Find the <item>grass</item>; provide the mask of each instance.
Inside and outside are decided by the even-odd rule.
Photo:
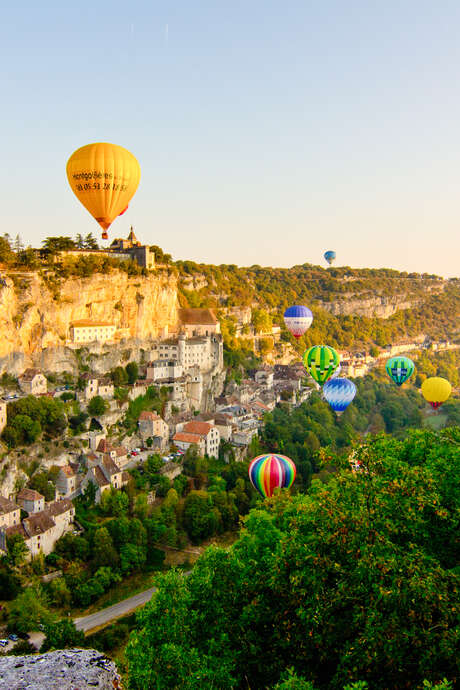
[[[424,426],[430,428],[434,430],[439,430],[445,427],[447,422],[447,415],[439,412],[430,415],[425,418]]]

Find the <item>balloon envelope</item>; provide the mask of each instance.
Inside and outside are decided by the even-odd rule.
[[[315,381],[321,385],[330,379],[339,366],[340,362],[339,356],[335,349],[329,346],[317,346],[312,347],[305,352],[303,356],[303,363],[305,368]]]
[[[313,318],[312,312],[307,307],[300,305],[295,305],[286,309],[284,313],[284,321],[288,330],[297,338],[304,334],[311,325]]]
[[[356,387],[353,382],[345,378],[333,378],[325,383],[323,389],[323,396],[335,412],[340,413],[344,411],[352,401],[356,394]]]
[[[140,179],[140,166],[135,157],[127,150],[120,146],[108,143],[95,143],[81,147],[72,154],[67,163],[67,176],[71,188],[79,200],[104,230],[103,237],[107,238],[107,230],[115,218],[124,212],[137,189]]]
[[[421,388],[422,394],[426,401],[435,409],[436,409],[448,399],[451,393],[451,384],[445,378],[439,377],[430,377],[423,382]]]
[[[324,252],[324,257],[327,262],[328,262],[330,266],[335,259],[336,257],[336,252],[332,250],[331,250]]]
[[[275,488],[290,488],[295,480],[296,473],[296,469],[295,465],[291,459],[285,456],[277,454],[267,454],[255,457],[250,464],[248,472],[251,483],[264,499],[273,495]]]
[[[410,358],[397,356],[398,357],[393,357],[387,360],[385,368],[388,375],[398,386],[401,386],[404,382],[408,380],[413,373],[415,368],[414,362]]]

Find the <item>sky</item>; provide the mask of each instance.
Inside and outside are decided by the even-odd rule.
[[[330,248],[337,252],[337,265],[384,267],[449,276],[460,275],[460,118],[459,57],[460,3],[456,0],[389,0],[377,3],[364,0],[207,0],[129,0],[20,1],[3,4],[0,12],[1,162],[0,166],[1,234],[7,232],[36,247],[49,235],[100,234],[100,228],[71,192],[65,173],[66,160],[80,145],[105,140],[128,148],[140,161],[142,180],[126,214],[115,221],[109,230],[110,238],[127,236],[131,224],[142,242],[159,245],[176,258],[208,263],[286,266],[305,263],[324,264],[323,253]]]

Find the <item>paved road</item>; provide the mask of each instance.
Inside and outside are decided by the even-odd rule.
[[[85,632],[105,624],[132,611],[148,602],[153,594],[156,590],[155,586],[151,588],[111,606],[84,617],[76,618],[74,620],[76,628]]]

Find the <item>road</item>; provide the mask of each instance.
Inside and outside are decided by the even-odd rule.
[[[148,602],[153,594],[156,590],[155,586],[151,588],[111,606],[90,615],[73,619],[77,629],[85,632],[103,625],[132,611]]]

